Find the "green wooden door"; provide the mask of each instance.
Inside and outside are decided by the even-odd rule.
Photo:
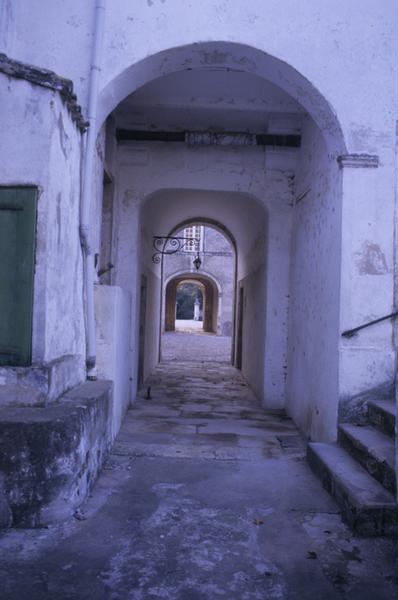
[[[36,230],[37,191],[34,187],[0,187],[0,365],[7,365],[26,366],[31,364],[32,340],[33,288]]]

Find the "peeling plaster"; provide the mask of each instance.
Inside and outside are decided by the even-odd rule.
[[[60,96],[67,107],[72,119],[76,124],[80,131],[84,131],[87,127],[87,123],[83,117],[81,108],[77,103],[77,99],[74,93],[73,85],[72,81],[59,76],[52,71],[38,67],[19,61],[12,59],[5,54],[0,53],[0,72],[6,74],[7,76],[28,81],[34,85],[59,92]]]

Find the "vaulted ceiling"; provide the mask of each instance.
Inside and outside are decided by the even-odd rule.
[[[213,68],[180,71],[157,79],[144,86],[128,97],[118,106],[114,113],[117,127],[125,129],[163,131],[226,131],[259,133],[292,134],[300,133],[302,118],[306,114],[303,108],[284,91],[264,79],[246,72]]]

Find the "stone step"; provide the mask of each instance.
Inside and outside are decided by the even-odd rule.
[[[398,507],[393,495],[389,492],[379,483],[341,447],[336,444],[316,443],[309,443],[307,451],[307,458],[311,467],[321,480],[324,487],[335,499],[341,509],[343,518],[357,534],[364,536],[376,536],[383,535],[398,538]]]
[[[396,494],[395,455],[395,442],[391,437],[371,426],[362,426],[351,424],[340,424],[338,437],[340,445],[348,451],[369,473],[373,477],[383,485],[388,490],[393,494]]]
[[[368,403],[368,416],[369,422],[385,433],[394,438],[395,437],[396,409],[395,402],[392,400],[376,400]]]

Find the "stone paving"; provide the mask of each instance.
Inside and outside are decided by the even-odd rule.
[[[202,332],[191,333],[187,332],[169,332],[163,334],[161,348],[162,359],[166,361],[184,361],[189,360],[203,362],[224,362],[229,363],[231,359],[231,337],[223,336]]]
[[[87,502],[72,521],[44,530],[4,532],[0,540],[0,600],[216,600],[390,600],[397,597],[397,547],[393,540],[356,538],[342,522],[336,505],[310,471],[305,459],[305,443],[290,420],[282,414],[265,413],[238,372],[227,364],[171,361],[160,365],[148,382],[150,395],[146,387],[128,414],[105,468]]]

